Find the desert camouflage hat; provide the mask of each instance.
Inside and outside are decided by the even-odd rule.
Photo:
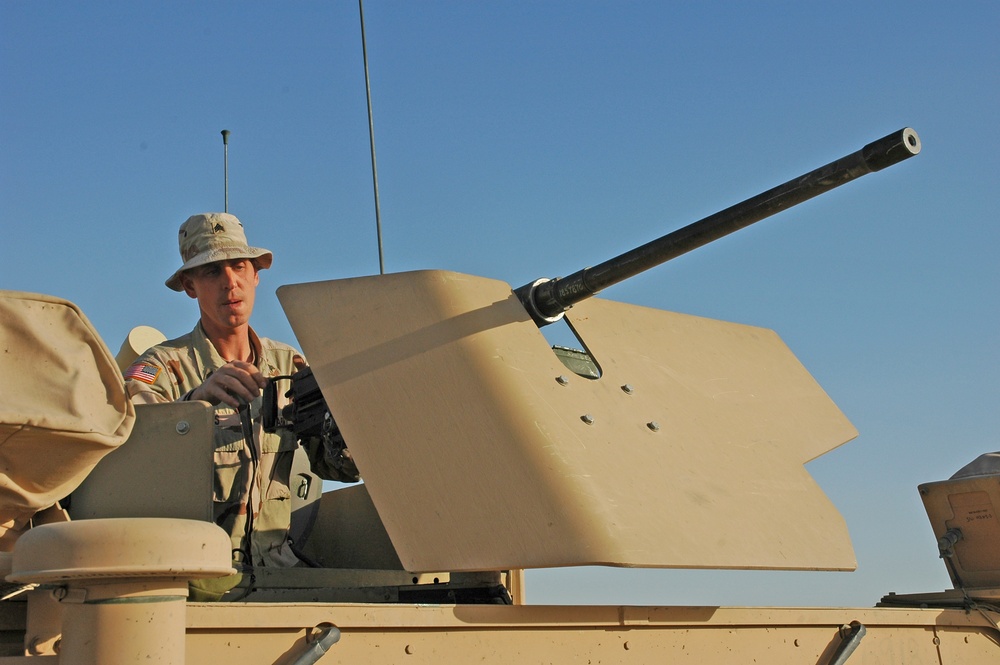
[[[179,249],[184,264],[165,282],[166,286],[176,291],[184,291],[179,277],[183,272],[199,266],[218,261],[237,259],[254,259],[259,269],[266,269],[270,267],[273,256],[269,250],[249,246],[241,222],[233,215],[226,213],[205,213],[192,216],[181,225],[179,232]]]

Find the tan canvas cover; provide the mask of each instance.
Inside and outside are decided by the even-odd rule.
[[[22,519],[68,495],[106,453],[114,449],[130,435],[136,412],[125,396],[123,378],[110,351],[81,311],[71,303],[55,297],[20,292],[0,291],[0,521]]]

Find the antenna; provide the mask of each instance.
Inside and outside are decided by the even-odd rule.
[[[370,84],[364,24],[363,0],[359,0],[359,9],[364,69],[367,99],[369,130],[375,207],[376,225],[380,274],[384,274],[384,265],[380,213],[374,131]]]
[[[222,139],[223,137],[224,151],[224,191],[225,195],[224,206],[224,212],[228,212],[228,139],[231,132],[225,129],[221,131]]]

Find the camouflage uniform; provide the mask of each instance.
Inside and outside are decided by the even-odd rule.
[[[254,435],[260,452],[255,474],[249,473],[253,466],[253,451],[244,436],[239,412],[225,404],[215,406],[216,429],[214,461],[214,520],[231,535],[235,561],[260,566],[292,566],[300,562],[292,551],[288,535],[290,520],[290,493],[288,485],[293,454],[297,446],[294,433],[284,430],[269,434],[263,432],[260,415],[261,401],[260,396],[250,404]],[[214,372],[226,363],[208,339],[200,321],[191,333],[153,347],[140,356],[126,372],[126,391],[134,403],[156,403],[184,400]],[[317,438],[302,441],[315,473],[325,479],[353,482],[358,480],[357,469],[346,450],[327,451]],[[290,346],[257,336],[251,328],[249,334],[256,365],[264,377],[292,375],[296,370],[292,359],[299,353]],[[247,543],[248,512],[252,517],[252,536]]]

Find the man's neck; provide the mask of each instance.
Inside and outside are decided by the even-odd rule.
[[[237,360],[252,361],[253,354],[249,334],[249,324],[234,329],[212,330],[202,319],[202,325],[209,340],[224,360],[229,361]]]

